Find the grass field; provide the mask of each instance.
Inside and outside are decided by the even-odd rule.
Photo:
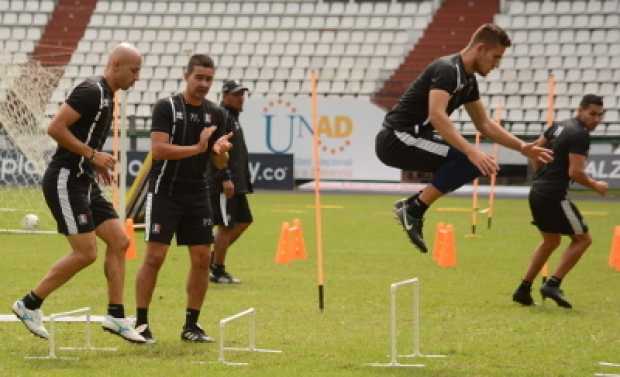
[[[415,251],[391,216],[390,208],[396,196],[324,195],[324,231],[326,290],[326,311],[321,314],[317,308],[314,250],[313,199],[311,195],[260,193],[251,197],[256,222],[231,251],[227,267],[244,281],[238,286],[211,286],[200,320],[208,333],[217,336],[217,320],[252,306],[257,308],[258,347],[283,349],[283,354],[230,354],[229,359],[250,362],[248,367],[227,367],[217,364],[198,365],[193,361],[217,359],[217,344],[189,345],[178,340],[185,307],[184,281],[188,265],[187,251],[173,247],[160,275],[150,314],[156,346],[131,346],[97,329],[93,335],[97,346],[119,346],[118,353],[82,353],[78,361],[24,361],[24,355],[45,354],[47,343],[32,336],[19,323],[0,323],[0,376],[230,376],[366,376],[533,377],[588,376],[605,370],[595,364],[601,360],[620,362],[620,297],[618,290],[620,274],[606,267],[613,226],[620,222],[620,205],[616,202],[577,201],[590,226],[594,244],[562,286],[576,308],[569,312],[550,303],[527,309],[511,303],[511,294],[521,278],[539,237],[531,222],[526,200],[498,200],[493,230],[482,229],[480,238],[468,239],[463,236],[469,231],[469,213],[431,211],[427,216],[426,237],[430,244],[437,221],[452,222],[457,232],[458,266],[448,270],[437,267],[430,256]],[[369,368],[364,363],[388,360],[388,284],[415,276],[422,280],[422,352],[448,354],[447,359],[427,359],[425,369],[399,370]],[[30,289],[67,247],[63,237],[0,235],[3,262],[0,267],[4,313],[9,313],[12,301]],[[48,299],[43,308],[47,314],[89,305],[100,315],[105,310],[106,295],[101,259]],[[273,258],[281,222],[298,216],[303,221],[310,259],[287,266],[274,265]],[[411,294],[401,293],[399,342],[403,353],[410,345],[409,320],[405,320]],[[129,313],[133,314],[134,280],[139,261],[128,262],[126,300]],[[79,342],[81,325],[62,325],[62,343]],[[232,343],[241,344],[246,336],[245,322],[233,325],[229,333]],[[448,197],[437,203],[436,207],[468,207],[469,200]],[[552,258],[551,268],[557,263],[559,253]],[[139,239],[139,256],[145,245]]]

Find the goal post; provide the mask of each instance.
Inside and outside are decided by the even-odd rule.
[[[54,142],[46,133],[47,120],[46,115],[47,104],[63,73],[62,67],[45,67],[34,60],[19,64],[9,63],[10,59],[0,59],[0,231],[9,232],[54,231],[55,227],[53,220],[45,204],[40,186],[43,174],[56,146]],[[21,223],[25,215],[30,213],[36,215],[39,220],[38,226],[24,228]]]

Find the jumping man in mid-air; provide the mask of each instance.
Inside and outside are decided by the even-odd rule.
[[[487,176],[493,175],[500,169],[493,157],[483,152],[467,141],[454,126],[449,115],[463,104],[475,126],[481,134],[506,147],[520,152],[527,157],[542,162],[549,162],[552,158],[552,152],[533,143],[525,143],[508,132],[499,124],[490,119],[480,98],[475,73],[485,76],[498,66],[506,48],[510,46],[511,42],[505,31],[493,24],[485,24],[476,30],[467,46],[459,53],[439,58],[430,64],[410,86],[393,109],[386,114],[382,128],[376,138],[376,154],[385,165],[407,170],[434,173],[433,180],[420,192],[395,204],[395,213],[412,243],[423,252],[427,251],[422,232],[424,214],[430,205],[444,195],[482,175]]]

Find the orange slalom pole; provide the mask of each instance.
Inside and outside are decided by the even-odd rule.
[[[487,229],[491,229],[494,212],[494,207],[495,193],[497,173],[491,176],[491,184],[489,196],[489,207],[487,213]],[[502,111],[503,109],[501,105],[498,105],[496,109],[495,116],[495,122],[501,125],[502,115]],[[495,160],[498,161],[498,156],[499,148],[497,143],[494,143],[493,146],[492,155]]]
[[[477,221],[478,203],[478,192],[479,180],[480,179],[476,178],[473,183],[472,200],[472,223],[471,234],[474,235],[476,234]],[[476,135],[475,142],[476,148],[479,148],[480,144],[480,133],[476,131]]]
[[[548,79],[548,91],[547,106],[546,123],[546,127],[551,127],[553,123],[554,119],[554,104],[556,92],[556,85],[555,76],[550,72]],[[549,271],[548,263],[544,263],[542,270],[542,281],[544,285],[548,277],[548,269]]]
[[[116,160],[113,171],[113,177],[111,185],[112,195],[112,201],[114,208],[118,211],[120,208],[120,198],[118,182],[119,182],[119,175],[121,171],[119,159],[120,155],[120,134],[119,136],[120,128],[120,92],[117,92],[114,96],[113,121],[112,155]]]
[[[320,162],[319,145],[318,122],[318,107],[317,84],[318,79],[315,71],[310,71],[310,78],[311,100],[311,116],[313,132],[313,154],[315,189],[315,215],[317,262],[317,277],[319,300],[319,310],[324,311],[324,281],[323,258],[322,229],[321,207],[320,196]]]
[[[555,76],[550,72],[548,80],[548,90],[547,107],[546,122],[546,126],[549,127],[553,124],[554,118],[554,104],[556,93],[556,85]]]

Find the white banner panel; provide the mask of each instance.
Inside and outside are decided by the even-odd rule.
[[[375,154],[375,136],[380,129],[385,112],[367,100],[348,98],[319,98],[318,104],[321,165],[321,179],[400,181],[400,171],[381,164]],[[294,155],[295,178],[312,179],[312,130],[309,97],[299,97],[275,99],[251,97],[246,101],[244,110],[240,119],[249,151],[255,153],[290,153]]]

